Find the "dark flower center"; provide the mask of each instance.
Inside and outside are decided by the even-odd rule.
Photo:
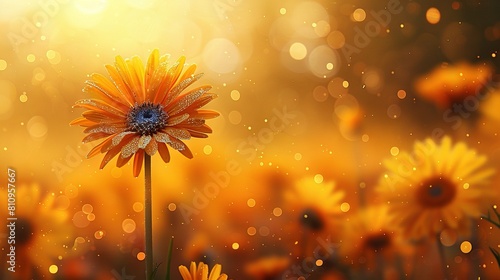
[[[456,186],[453,182],[446,178],[434,177],[423,181],[417,190],[416,195],[417,200],[422,206],[427,207],[433,208],[442,207],[448,205],[455,198],[456,194]]]
[[[369,234],[365,239],[365,243],[364,241],[365,246],[368,250],[372,250],[377,252],[383,249],[388,247],[391,243],[391,240],[390,235],[385,232],[377,232],[379,233]]]
[[[141,104],[136,104],[130,111],[127,116],[127,120],[128,130],[136,132],[142,135],[152,135],[156,133],[165,127],[167,123],[168,116],[160,104],[155,104],[148,102]]]
[[[17,245],[22,246],[24,246],[29,243],[32,238],[33,238],[34,230],[32,222],[28,219],[19,216],[16,222],[16,247]]]
[[[301,224],[310,229],[316,231],[323,229],[324,225],[324,221],[322,216],[315,209],[307,208],[302,213],[300,217],[300,220]]]

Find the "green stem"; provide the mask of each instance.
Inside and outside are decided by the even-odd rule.
[[[173,245],[173,241],[174,237],[172,236],[170,240],[169,246],[168,249],[167,269],[166,276],[166,280],[170,280],[171,278],[171,263],[172,257]]]
[[[152,198],[151,191],[152,187],[151,180],[151,157],[145,153],[144,159],[145,169],[145,249],[146,271],[146,279],[150,280],[153,279],[153,257],[152,234]]]

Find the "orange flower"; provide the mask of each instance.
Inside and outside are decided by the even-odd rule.
[[[395,256],[409,255],[411,251],[410,246],[405,243],[402,237],[401,230],[395,222],[393,217],[398,214],[390,212],[388,205],[378,205],[359,210],[345,225],[339,253],[344,259],[347,262],[354,265],[361,265],[370,270],[374,269],[377,265],[377,259],[380,258],[387,262],[392,262]]]
[[[216,264],[212,269],[209,275],[208,270],[208,266],[202,262],[199,263],[198,266],[193,262],[191,262],[190,269],[183,265],[179,266],[179,271],[183,279],[184,280],[227,280],[228,276],[220,271],[222,267],[220,264]]]
[[[345,195],[344,191],[335,190],[335,182],[317,182],[312,178],[306,177],[297,182],[295,189],[285,192],[285,199],[290,210],[296,214],[301,226],[314,232],[319,232],[325,230],[329,230],[332,223],[332,219],[341,213],[340,204],[341,201]]]
[[[487,64],[475,65],[471,65],[467,63],[461,63],[454,65],[443,64],[437,67],[429,73],[419,78],[416,82],[415,86],[417,93],[426,99],[433,102],[441,108],[448,108],[455,102],[462,102],[466,97],[476,95],[483,89],[492,75],[493,71],[491,67]]]
[[[182,94],[183,91],[199,79],[203,74],[194,74],[197,65],[191,65],[182,73],[186,57],[181,57],[176,63],[169,67],[167,54],[160,57],[158,50],[154,50],[151,54],[145,68],[140,58],[136,56],[129,59],[124,59],[120,56],[116,57],[115,66],[105,65],[111,79],[96,73],[91,76],[91,80],[87,81],[84,91],[97,97],[96,99],[84,99],[76,102],[75,107],[88,109],[78,118],[72,121],[70,125],[79,125],[86,128],[84,132],[89,134],[82,140],[85,143],[101,139],[105,139],[88,153],[88,158],[104,152],[105,154],[100,167],[101,169],[113,158],[119,154],[116,166],[121,167],[127,163],[134,154],[133,173],[137,178],[141,170],[144,153],[151,156],[158,151],[164,162],[169,162],[170,156],[167,144],[188,158],[193,158],[191,151],[183,141],[193,137],[206,138],[208,133],[212,132],[211,128],[205,124],[205,120],[220,115],[215,111],[199,109],[216,97],[214,93],[209,93],[211,86],[206,85],[195,88]]]
[[[488,183],[495,170],[486,166],[487,157],[479,154],[474,150],[469,148],[463,141],[452,145],[451,137],[445,136],[439,144],[429,138],[422,142],[418,141],[414,144],[414,150],[412,154],[403,151],[384,162],[388,170],[381,178],[377,189],[383,199],[389,203],[390,211],[394,216],[394,221],[401,226],[409,238],[417,239],[434,236],[443,230],[448,229],[467,236],[470,230],[470,218],[479,218],[485,205],[489,204],[494,188]]]
[[[268,256],[262,257],[245,265],[245,272],[252,277],[252,279],[262,280],[267,279],[278,279],[290,265],[290,259],[285,256],[272,255]]]

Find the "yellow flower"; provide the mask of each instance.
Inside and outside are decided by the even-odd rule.
[[[64,210],[56,207],[53,195],[42,196],[39,186],[35,184],[30,185],[20,184],[16,189],[16,209],[13,217],[18,219],[14,221],[16,227],[15,244],[10,244],[15,246],[16,260],[16,270],[15,275],[20,277],[19,279],[51,278],[52,274],[49,273],[49,267],[58,262],[58,258],[66,255],[67,249],[71,242],[70,234],[72,230],[71,224],[68,221],[68,213]],[[2,196],[7,196],[3,192]]]
[[[296,183],[295,190],[286,192],[285,197],[287,204],[297,216],[302,226],[313,231],[319,231],[324,230],[332,217],[341,212],[339,202],[344,196],[344,192],[334,190],[335,186],[334,182],[325,183],[323,182],[317,184],[313,178],[305,178]]]
[[[87,109],[80,118],[73,120],[71,124],[85,127],[84,132],[89,134],[83,139],[84,143],[101,139],[105,139],[88,153],[88,158],[104,152],[105,154],[100,167],[101,169],[113,158],[119,154],[117,166],[122,168],[134,155],[133,174],[137,177],[141,170],[144,153],[151,156],[158,151],[164,162],[169,162],[170,156],[167,144],[188,158],[192,158],[192,153],[183,141],[193,137],[204,138],[213,131],[205,124],[205,120],[219,115],[215,111],[199,109],[216,97],[214,93],[209,93],[211,86],[206,85],[192,89],[185,93],[181,93],[200,78],[202,74],[194,74],[197,65],[191,65],[182,73],[186,57],[181,57],[176,63],[169,67],[166,55],[160,57],[158,50],[154,50],[151,54],[145,68],[142,62],[137,56],[127,59],[117,56],[115,66],[105,65],[111,80],[100,74],[93,74],[85,87],[84,91],[97,97],[96,99],[86,99],[77,101],[75,107]]]
[[[498,109],[500,106],[500,89],[495,90],[491,90],[488,95],[482,103],[480,108],[481,114],[481,118],[479,122],[481,130],[485,132],[489,132],[494,135],[499,132],[500,116],[500,112]]]
[[[478,155],[474,150],[469,149],[465,143],[461,142],[452,145],[450,137],[444,137],[439,145],[431,139],[415,143],[413,154],[402,152],[397,156],[390,159],[385,162],[388,171],[380,180],[378,190],[383,200],[389,203],[391,213],[395,215],[395,219],[410,237],[419,238],[437,234],[444,229],[455,230],[463,234],[467,234],[469,229],[469,219],[480,217],[482,206],[488,205],[483,203],[491,196],[492,190],[488,189],[488,178],[494,173],[493,169],[484,167],[487,157]]]
[[[245,272],[252,277],[252,279],[260,280],[271,279],[278,279],[290,265],[290,258],[284,256],[273,255],[269,256],[262,257],[245,265]]]
[[[190,269],[183,265],[179,266],[179,270],[183,280],[227,280],[228,276],[221,272],[221,264],[216,264],[213,268],[208,275],[208,265],[201,262],[196,266],[195,262],[191,262]]]
[[[438,66],[429,73],[422,76],[416,81],[415,86],[417,93],[426,99],[433,102],[438,106],[442,108],[447,108],[456,102],[462,102],[466,97],[476,95],[485,87],[492,75],[493,71],[492,67],[486,64],[473,65],[466,63],[460,63],[453,65],[443,64]]]
[[[377,266],[377,256],[381,256],[384,260],[388,261],[397,254],[409,252],[409,247],[404,243],[398,226],[394,224],[394,213],[389,212],[389,208],[385,205],[362,209],[351,219],[346,223],[343,231],[341,244],[339,248],[339,254],[349,263],[355,265],[361,264],[371,269]]]
[[[336,114],[339,120],[339,130],[343,137],[350,140],[356,140],[360,138],[363,131],[363,127],[364,113],[361,109],[356,106],[344,106],[343,108],[336,111]]]

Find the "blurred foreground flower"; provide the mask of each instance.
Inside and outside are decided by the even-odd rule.
[[[216,264],[213,268],[208,275],[208,266],[202,262],[199,263],[198,266],[193,262],[191,262],[190,269],[183,265],[179,266],[179,271],[183,279],[184,280],[227,280],[228,276],[221,272],[221,264]]]
[[[422,97],[431,101],[441,108],[450,108],[454,102],[461,102],[467,97],[477,95],[487,84],[492,75],[493,71],[491,67],[485,64],[477,65],[471,65],[467,63],[460,63],[455,65],[444,64],[437,66],[434,70],[418,79],[415,85],[416,90]]]
[[[412,154],[404,152],[384,162],[388,172],[380,179],[378,190],[383,200],[389,203],[391,214],[395,215],[395,222],[399,223],[409,236],[416,239],[435,235],[444,229],[454,230],[461,234],[468,235],[470,228],[470,218],[479,218],[485,202],[492,194],[492,190],[488,189],[488,178],[494,173],[493,169],[484,167],[487,157],[478,155],[475,151],[468,148],[465,143],[460,142],[452,146],[450,137],[444,137],[439,145],[431,139],[427,139],[423,142],[416,142]]]
[[[117,166],[122,168],[134,155],[133,174],[137,177],[141,170],[144,153],[150,156],[154,155],[157,151],[165,162],[169,162],[170,156],[167,144],[187,157],[192,158],[192,153],[183,141],[193,137],[204,138],[213,131],[205,124],[205,120],[219,116],[217,112],[199,109],[216,97],[214,93],[209,93],[211,86],[205,85],[180,94],[188,87],[198,80],[203,74],[194,75],[196,65],[192,65],[181,75],[186,57],[182,57],[170,67],[167,62],[168,55],[160,56],[158,50],[154,50],[151,54],[145,68],[140,58],[136,56],[130,59],[124,59],[120,56],[116,57],[115,66],[105,65],[111,80],[100,74],[94,73],[84,90],[98,99],[84,99],[76,102],[75,107],[87,109],[81,116],[70,123],[85,127],[84,132],[89,134],[83,139],[84,143],[100,139],[106,139],[89,151],[88,158],[105,152],[100,168],[102,169],[111,159],[120,154],[117,161]]]
[[[16,258],[16,272],[12,274],[20,278],[11,278],[14,279],[51,279],[52,275],[49,271],[49,267],[56,264],[60,258],[66,256],[67,247],[63,244],[71,244],[71,234],[72,228],[71,224],[67,222],[68,215],[67,211],[59,208],[55,204],[55,197],[51,195],[42,196],[39,186],[35,184],[29,185],[20,184],[16,189],[16,215],[17,219],[15,222],[16,230],[15,240]],[[1,195],[7,197],[6,193]]]

